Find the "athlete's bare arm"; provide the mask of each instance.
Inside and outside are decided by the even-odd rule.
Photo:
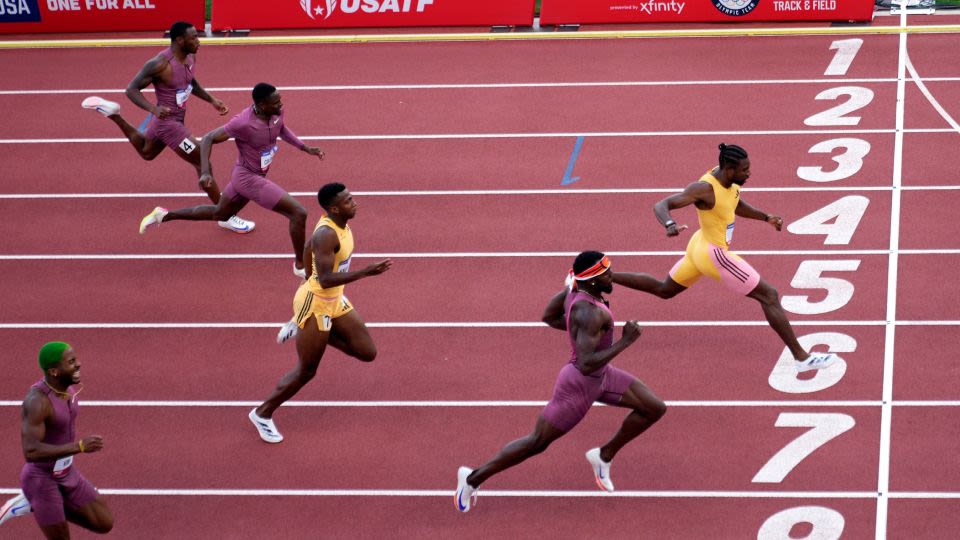
[[[337,272],[332,269],[336,252],[339,248],[339,240],[335,231],[328,227],[320,227],[314,233],[309,242],[312,247],[312,257],[316,262],[318,273],[317,280],[322,288],[329,288],[347,284],[365,277],[378,275],[388,270],[393,263],[389,258],[372,264],[361,270],[345,272]],[[309,261],[305,260],[305,269]]]
[[[694,204],[701,209],[711,209],[715,203],[712,186],[705,182],[696,181],[687,186],[682,193],[669,196],[655,204],[654,209],[655,215],[660,224],[667,228],[667,236],[676,236],[682,231],[689,227],[686,225],[677,225],[671,216],[670,211]],[[674,221],[674,224],[668,227],[667,223]]]
[[[209,103],[216,109],[221,116],[226,115],[229,111],[228,106],[218,99],[209,94],[200,84],[197,79],[193,79],[192,84],[192,94]]]
[[[210,158],[213,144],[218,144],[227,141],[231,137],[227,134],[224,125],[207,133],[202,139],[200,147],[201,166],[199,182],[202,187],[208,186],[213,180]]]
[[[157,106],[147,100],[142,94],[142,90],[156,81],[161,78],[169,67],[169,62],[161,55],[147,61],[126,88],[126,95],[135,105],[161,119],[166,118],[170,113],[170,109],[165,106]]]
[[[80,446],[76,441],[62,445],[50,445],[42,442],[45,436],[45,422],[53,413],[52,405],[47,396],[35,390],[31,389],[24,401],[22,408],[22,446],[26,462],[49,461],[80,453]],[[84,452],[94,452],[102,449],[102,438],[98,436],[93,436],[83,439]]]
[[[735,214],[740,217],[765,221],[775,227],[777,231],[780,231],[782,227],[783,221],[781,217],[767,214],[757,209],[741,198],[735,210]]]
[[[602,368],[639,338],[641,329],[636,321],[628,321],[623,330],[622,337],[609,348],[601,351],[596,350],[604,334],[613,322],[609,314],[605,311],[586,302],[576,302],[571,309],[571,329],[575,336],[575,345],[577,357],[577,367],[583,374],[588,374]]]
[[[567,330],[564,309],[564,305],[568,292],[566,288],[551,298],[546,307],[542,317],[542,321],[552,328],[559,330]]]

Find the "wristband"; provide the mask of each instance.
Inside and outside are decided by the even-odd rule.
[[[677,225],[675,221],[671,219],[672,220],[668,220],[664,225],[665,228],[668,228],[673,225]]]
[[[765,213],[764,212],[764,216],[763,220],[767,222],[769,221],[770,215]]]
[[[79,439],[78,444],[80,452],[80,453],[84,453],[85,451],[83,443],[83,441]]]

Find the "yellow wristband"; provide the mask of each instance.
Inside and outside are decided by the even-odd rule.
[[[78,444],[80,452],[80,453],[84,453],[85,452],[83,442],[81,439],[79,442],[78,440]]]

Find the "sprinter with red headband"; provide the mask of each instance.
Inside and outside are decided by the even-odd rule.
[[[628,321],[624,327],[621,339],[614,343],[614,320],[603,294],[608,294],[614,289],[609,257],[595,251],[587,251],[578,255],[568,278],[568,287],[550,299],[542,320],[551,327],[568,332],[571,349],[571,359],[561,370],[556,382],[552,398],[538,418],[532,433],[507,444],[493,459],[475,470],[465,467],[459,469],[455,506],[460,513],[469,511],[476,497],[477,487],[491,476],[542,452],[553,442],[571,430],[587,413],[595,401],[611,405],[632,409],[615,435],[604,446],[589,450],[586,455],[598,486],[605,491],[615,490],[609,474],[611,461],[620,449],[660,419],[666,411],[666,404],[633,375],[608,364],[640,337],[641,329],[636,321]]]

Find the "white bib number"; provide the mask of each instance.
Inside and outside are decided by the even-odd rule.
[[[266,172],[270,166],[272,162],[273,158],[275,154],[278,150],[278,146],[274,145],[274,146],[267,150],[261,152],[260,161],[260,167],[262,172]]]
[[[55,478],[61,478],[65,476],[69,473],[74,457],[73,455],[57,460],[54,465],[53,473],[52,473]]]
[[[346,259],[339,264],[337,270],[338,273],[342,273],[349,272],[352,256]]]
[[[188,138],[183,139],[178,146],[184,153],[189,154],[196,149],[196,144]]]
[[[731,244],[734,231],[735,223],[730,223],[726,228],[726,240],[727,244]]]
[[[176,94],[176,102],[177,106],[183,108],[185,104],[192,92],[192,83],[183,89],[177,89]]]

